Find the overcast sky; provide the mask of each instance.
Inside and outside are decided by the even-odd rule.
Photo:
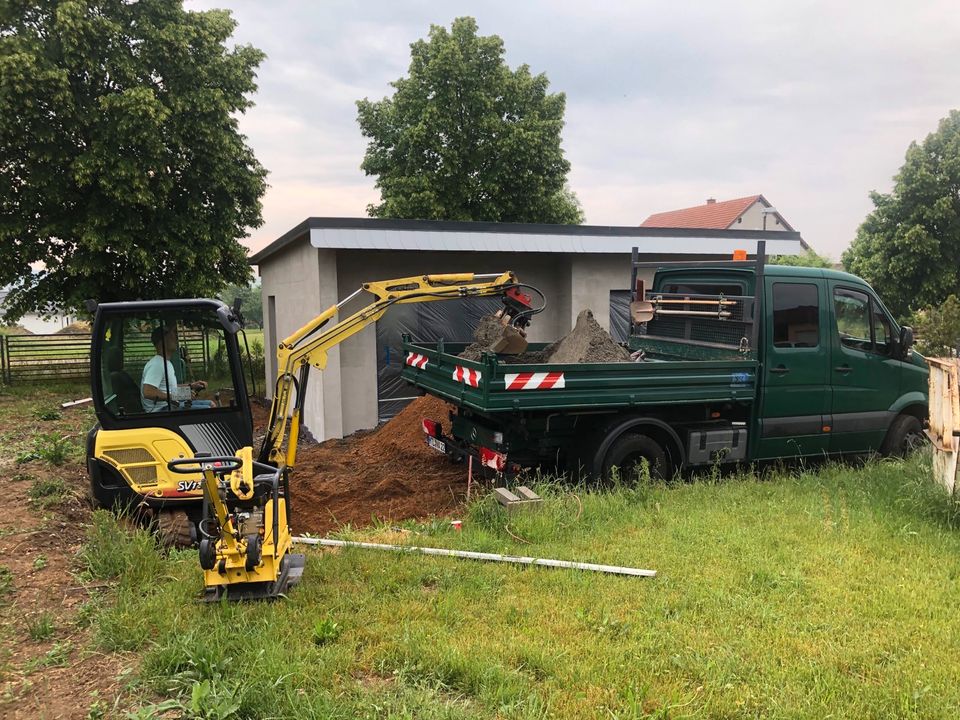
[[[924,138],[951,109],[960,106],[960,12],[955,1],[789,2],[490,1],[484,2],[379,0],[187,1],[187,8],[228,7],[238,22],[235,41],[254,44],[268,54],[259,71],[257,102],[240,124],[269,175],[263,224],[246,243],[257,250],[309,216],[366,216],[365,205],[378,199],[373,180],[359,169],[366,145],[357,125],[355,100],[390,95],[390,82],[408,73],[410,43],[426,36],[431,24],[448,25],[457,16],[475,16],[481,35],[497,34],[504,40],[508,65],[528,64],[534,73],[545,72],[553,90],[566,93],[567,107],[563,146],[572,166],[569,182],[583,204],[588,225],[638,225],[651,213],[762,192],[814,248],[837,259],[870,209],[869,190],[888,191],[910,141]]]

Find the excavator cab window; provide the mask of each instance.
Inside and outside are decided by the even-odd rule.
[[[233,407],[237,396],[224,328],[209,313],[180,307],[175,310],[143,310],[127,313],[112,313],[100,327],[100,376],[103,395],[102,405],[113,417],[208,410]]]

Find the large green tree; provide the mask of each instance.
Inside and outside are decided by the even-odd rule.
[[[29,310],[77,309],[87,297],[110,300],[216,294],[226,282],[248,283],[250,272],[241,238],[262,223],[260,201],[265,189],[265,172],[238,130],[237,114],[250,107],[256,69],[264,54],[250,46],[226,47],[235,25],[227,11],[188,12],[179,0],[42,0],[35,2],[0,0],[0,284],[13,284],[5,314],[13,320]]]
[[[382,202],[368,207],[370,216],[395,218],[556,223],[581,223],[584,215],[575,196],[565,184],[570,165],[560,148],[566,97],[561,93],[547,93],[548,80],[544,74],[532,75],[525,64],[512,71],[504,61],[504,44],[498,36],[478,36],[474,18],[457,18],[450,29],[432,25],[428,40],[413,42],[409,76],[394,82],[395,94],[376,103],[365,99],[358,102],[359,123],[364,136],[371,138],[361,168],[369,175],[376,176]]]
[[[872,192],[870,196],[875,208],[860,227],[855,239],[842,258],[845,268],[863,277],[879,290],[893,313],[906,318],[911,308],[940,304],[951,294],[960,294],[960,111],[954,110],[939,123],[939,127],[920,144],[913,142],[908,148],[905,161],[895,178],[894,190],[888,194]]]

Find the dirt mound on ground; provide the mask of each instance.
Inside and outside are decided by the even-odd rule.
[[[413,401],[398,415],[375,430],[355,434],[347,438],[300,447],[296,467],[291,477],[291,525],[295,533],[325,533],[345,524],[367,525],[375,518],[386,519],[421,518],[448,512],[455,509],[466,493],[466,466],[452,464],[447,458],[426,446],[420,422],[426,417],[448,425],[449,404],[433,397],[426,396]]]
[[[514,355],[498,355],[498,361],[505,363],[537,364],[542,363],[583,363],[630,362],[629,352],[614,341],[609,334],[596,321],[591,310],[585,309],[579,314],[573,330],[564,337],[540,350]],[[495,315],[484,316],[474,334],[475,342],[468,346],[458,357],[476,361],[480,360],[484,352],[492,352],[491,347],[501,336],[502,325]]]

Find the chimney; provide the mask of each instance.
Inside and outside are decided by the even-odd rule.
[[[709,198],[705,201],[707,205],[714,204],[716,203],[716,199],[714,198]]]

